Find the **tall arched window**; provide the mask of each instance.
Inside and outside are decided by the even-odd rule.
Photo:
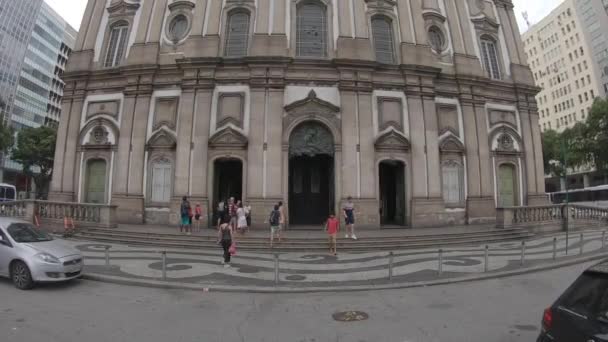
[[[247,55],[248,41],[249,33],[250,15],[247,11],[241,10],[234,10],[228,14],[227,23],[227,27],[225,47],[225,55],[229,57],[239,57]]]
[[[463,168],[461,164],[453,160],[447,160],[442,165],[443,196],[445,204],[449,206],[457,206],[463,204],[464,200],[463,178]]]
[[[496,42],[492,39],[488,37],[481,37],[481,51],[483,62],[484,67],[489,77],[493,79],[501,79],[500,69],[499,65],[498,56],[496,45]]]
[[[125,54],[129,28],[128,23],[120,21],[122,22],[114,24],[111,28],[109,37],[108,41],[108,45],[106,58],[104,64],[105,67],[114,67],[119,65]]]
[[[325,6],[317,1],[306,1],[299,4],[297,8],[296,43],[296,54],[300,57],[327,57],[327,36],[328,32],[327,23],[327,15]]]
[[[170,160],[162,158],[154,161],[151,165],[152,176],[151,179],[151,202],[169,202],[171,197],[172,173],[172,169]]]
[[[376,60],[381,63],[385,63],[389,64],[394,63],[394,38],[391,19],[385,16],[379,15],[373,17],[371,21],[372,25],[372,30]]]

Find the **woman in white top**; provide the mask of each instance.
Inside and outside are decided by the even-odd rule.
[[[237,211],[237,230],[242,233],[247,229],[247,217],[246,219],[247,213],[243,206],[240,202]]]

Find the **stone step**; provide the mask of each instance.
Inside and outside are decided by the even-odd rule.
[[[519,241],[530,238],[533,234],[523,233],[514,233],[480,237],[440,238],[421,240],[394,240],[387,238],[382,241],[352,240],[338,240],[338,248],[351,251],[397,250],[408,249],[417,249],[437,247],[479,245],[493,243]],[[214,240],[198,241],[185,239],[153,238],[123,236],[116,234],[89,234],[82,232],[76,238],[89,241],[166,248],[189,249],[218,248]],[[274,251],[292,252],[303,251],[323,250],[327,248],[327,239],[316,242],[300,243],[287,240],[281,243],[275,243]],[[238,240],[239,249],[253,251],[270,251],[269,240],[260,240],[254,241]]]

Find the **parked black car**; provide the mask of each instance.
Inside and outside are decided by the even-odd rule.
[[[587,269],[565,292],[550,308],[546,309],[543,315],[541,334],[536,342],[608,342],[608,259]]]

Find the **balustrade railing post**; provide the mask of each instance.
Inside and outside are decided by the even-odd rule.
[[[105,246],[105,264],[106,266],[110,266],[110,259],[109,252],[110,246]]]
[[[485,246],[484,261],[484,273],[487,273],[489,269],[489,246],[487,245]]]
[[[438,254],[438,275],[441,276],[442,276],[443,272],[443,249],[439,249]]]
[[[557,255],[557,237],[554,237],[553,240],[553,256],[552,258],[555,262]]]
[[[166,251],[162,251],[161,253],[162,271],[162,280],[165,281],[166,279]]]
[[[391,251],[390,253],[389,251],[388,269],[388,279],[391,280],[392,280],[393,276],[393,267],[394,257],[394,253]]]
[[[520,265],[523,266],[524,266],[525,262],[525,257],[526,245],[525,241],[522,241],[521,246],[521,256]]]

